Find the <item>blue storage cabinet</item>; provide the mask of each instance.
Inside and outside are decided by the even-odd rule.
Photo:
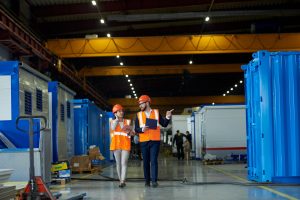
[[[52,141],[53,158],[53,162],[68,160],[74,155],[74,115],[72,101],[76,93],[61,83],[57,82],[58,81],[48,82],[49,97],[50,99],[50,116],[52,119],[51,129]]]
[[[103,141],[104,141],[103,145],[104,145],[103,155],[104,155],[107,161],[111,161],[114,160],[113,154],[110,150],[111,135],[110,134],[110,124],[111,120],[115,118],[114,114],[111,112],[106,112],[106,116],[103,120],[103,127],[102,127],[105,132],[105,136]]]
[[[241,66],[244,71],[245,79],[246,107],[247,123],[248,179],[260,182],[267,182],[300,183],[300,127],[299,129],[300,115],[300,52],[276,52],[272,53],[265,51],[260,51],[253,54],[253,60],[247,65]]]
[[[44,115],[49,121],[48,90],[48,83],[50,79],[27,65],[18,61],[0,61],[0,129],[1,135],[10,141],[17,148],[29,148],[29,135],[16,129],[16,120],[18,116],[35,115]],[[30,128],[27,120],[21,120],[19,125],[22,129],[27,130]],[[34,147],[39,147],[39,134],[34,134]],[[33,126],[36,128],[35,132],[40,128],[40,120],[36,119]],[[7,148],[7,147],[0,139],[0,148]]]
[[[72,101],[74,110],[75,128],[75,155],[86,155],[88,150],[89,146],[94,145],[98,146],[103,156],[107,158],[107,155],[109,155],[109,143],[110,143],[108,122],[107,113],[98,107],[91,101],[87,99],[76,99]]]

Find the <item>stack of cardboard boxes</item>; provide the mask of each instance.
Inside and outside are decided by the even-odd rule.
[[[72,173],[73,172],[80,172],[78,173],[85,172],[92,172],[95,170],[99,170],[99,166],[97,166],[97,169],[93,164],[92,166],[92,162],[95,162],[95,160],[103,160],[105,159],[101,153],[99,147],[92,147],[94,148],[90,148],[87,155],[76,156],[72,157],[71,162]]]

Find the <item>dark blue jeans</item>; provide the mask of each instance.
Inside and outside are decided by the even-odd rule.
[[[148,141],[146,142],[142,142],[140,143],[143,159],[144,177],[146,182],[150,182],[150,179],[152,182],[156,182],[157,181],[158,173],[158,156],[160,145],[160,141]],[[151,174],[150,172],[151,170]]]

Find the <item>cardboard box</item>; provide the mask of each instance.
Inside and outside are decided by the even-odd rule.
[[[89,157],[90,156],[84,155],[80,156],[76,156],[72,157],[71,161],[71,165],[72,171],[79,171],[79,172],[83,171],[87,171],[91,170],[91,163]]]
[[[103,160],[105,159],[101,153],[100,154],[100,150],[99,147],[96,147],[89,149],[89,154],[88,152],[90,160]]]

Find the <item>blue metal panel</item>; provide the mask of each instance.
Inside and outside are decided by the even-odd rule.
[[[74,132],[75,138],[75,155],[79,155],[86,154],[89,146],[94,145],[98,146],[102,154],[106,157],[107,151],[109,153],[109,141],[110,143],[109,134],[108,121],[106,113],[99,108],[92,102],[87,99],[77,99],[72,101],[74,110],[75,128]]]
[[[0,131],[3,132],[6,137],[18,148],[28,148],[29,146],[29,137],[28,133],[24,133],[16,129],[16,120],[19,115],[20,115],[19,110],[20,105],[19,104],[19,69],[20,69],[18,61],[1,61],[0,64],[0,75],[10,75],[11,77],[11,88],[12,94],[11,92],[12,98],[11,97],[12,109],[12,119],[10,120],[4,121],[0,121]],[[29,130],[28,128],[29,124],[28,121],[22,121],[24,120],[20,121],[20,128],[24,129],[25,130]],[[35,134],[34,137],[34,146],[36,149],[39,145],[39,134]],[[39,128],[39,120],[35,120],[34,123],[34,130],[36,133]],[[4,144],[0,141],[0,148],[6,148]]]
[[[59,160],[69,159],[70,157],[74,155],[74,136],[73,132],[74,124],[73,111],[74,110],[70,109],[70,115],[64,113],[68,111],[68,102],[74,98],[75,93],[71,90],[62,84],[56,81],[48,82],[48,90],[50,94],[51,99],[51,103],[52,112],[50,113],[52,120],[52,130],[53,162],[57,162]]]
[[[58,118],[58,82],[54,81],[48,83],[48,92],[52,94],[51,95],[49,98],[51,97],[51,101],[52,113],[50,114],[52,122],[51,133],[52,131],[52,151],[53,155],[52,156],[53,162],[57,162],[58,160],[58,122],[57,124]]]
[[[95,145],[99,147],[101,152],[101,147],[100,143],[102,131],[101,133],[101,116],[100,118],[101,111],[93,102],[89,102],[88,107],[88,145]]]
[[[247,121],[248,168],[248,179],[260,182],[283,182],[300,183],[300,139],[299,116],[300,92],[300,52],[280,52],[272,53],[265,51],[260,51],[253,54],[253,59],[249,64],[242,67],[245,72],[245,81]]]
[[[88,129],[88,106],[84,104],[85,105],[83,105],[76,100],[73,100],[74,110],[74,137],[75,155],[79,155],[86,154],[87,146],[88,142],[87,135]]]
[[[110,144],[111,140],[110,133],[110,128],[109,119],[112,119],[114,116],[112,112],[108,112],[104,113],[103,111],[103,116],[102,120],[103,126],[102,124],[104,136],[103,143],[103,155],[106,159],[108,161],[113,159],[111,158],[110,157]]]

